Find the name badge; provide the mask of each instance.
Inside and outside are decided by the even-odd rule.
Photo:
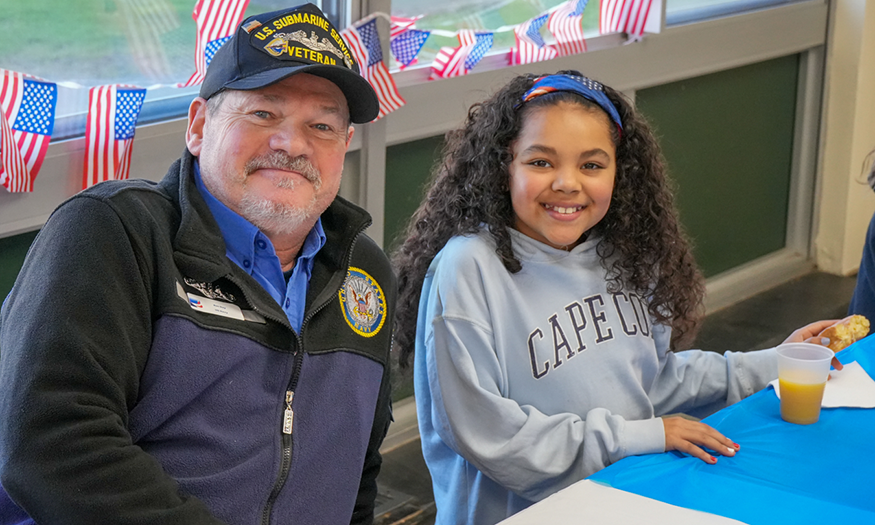
[[[242,310],[234,304],[217,301],[212,299],[187,293],[189,304],[192,309],[212,314],[239,320],[245,320]]]

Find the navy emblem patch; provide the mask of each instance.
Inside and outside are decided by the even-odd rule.
[[[350,267],[343,285],[338,293],[344,316],[348,324],[355,332],[364,337],[371,337],[377,334],[384,324],[386,315],[386,307],[384,294],[379,284],[365,271],[354,267]]]

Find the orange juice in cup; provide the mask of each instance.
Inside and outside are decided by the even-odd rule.
[[[782,419],[791,423],[807,425],[818,422],[823,394],[834,354],[829,348],[807,343],[790,343],[777,346],[780,403]]]
[[[780,409],[782,418],[786,421],[798,424],[809,424],[818,422],[825,383],[806,384],[793,383],[779,378],[779,385],[781,398]]]

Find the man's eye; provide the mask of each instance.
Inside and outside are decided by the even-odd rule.
[[[269,117],[270,113],[266,111],[259,110],[252,112],[254,113],[252,114],[261,119],[265,119]]]
[[[321,131],[332,131],[333,128],[330,125],[326,124],[318,124],[314,125],[315,128]]]

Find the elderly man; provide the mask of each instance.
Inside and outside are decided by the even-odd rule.
[[[103,183],[72,198],[56,209],[35,242],[0,318],[0,483],[0,522],[54,524],[331,524],[372,522],[380,458],[378,449],[390,421],[388,365],[395,291],[394,277],[384,253],[363,232],[371,220],[366,212],[337,196],[345,154],[354,132],[352,125],[376,118],[379,102],[338,33],[316,7],[307,5],[248,18],[214,57],[198,97],[190,105],[185,151],[159,184],[141,181]]]

